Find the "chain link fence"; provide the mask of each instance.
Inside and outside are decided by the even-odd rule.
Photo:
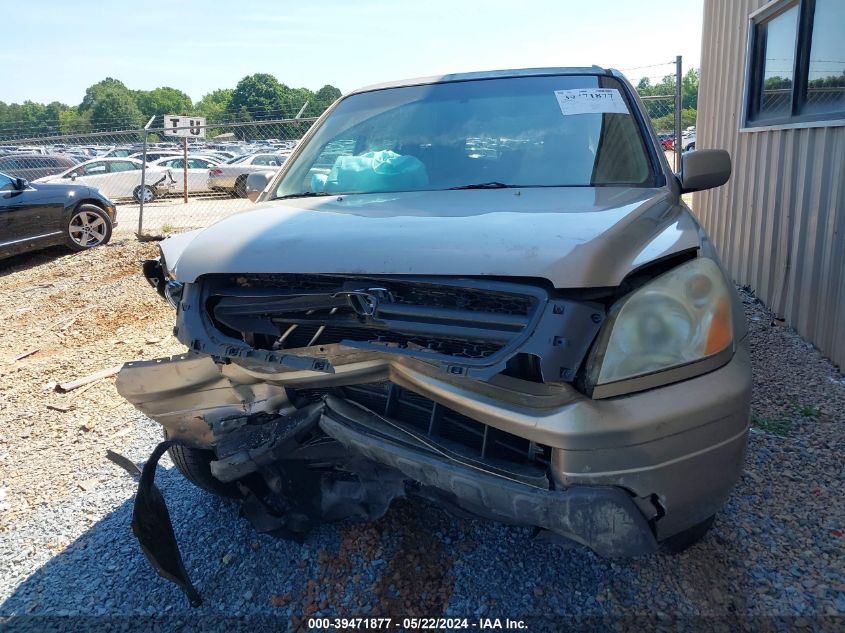
[[[32,181],[76,183],[98,188],[118,205],[119,231],[157,234],[206,226],[251,204],[246,197],[245,182],[250,172],[278,170],[316,119],[276,119],[220,122],[199,126],[196,131],[202,137],[185,139],[169,136],[162,117],[156,117],[147,128],[35,137],[7,134],[0,141],[0,171]]]
[[[632,68],[621,69],[637,90],[670,165],[677,172],[679,168],[681,152],[695,148],[695,131],[697,95],[692,103],[684,103],[685,98],[682,91],[682,58],[679,56],[673,61]]]
[[[251,172],[278,170],[313,123],[315,118],[271,118],[278,113],[261,112],[227,116],[190,129],[192,138],[173,137],[174,128],[165,128],[165,117],[153,117],[145,128],[34,137],[8,130],[0,130],[0,171],[31,180],[43,179],[60,182],[75,182],[98,188],[118,204],[119,231],[143,234],[162,234],[205,226],[252,205],[246,197],[246,179]],[[681,59],[672,62],[623,70],[637,89],[671,166],[677,170],[681,150],[694,149],[695,109],[681,107]]]
[[[144,184],[133,191],[131,212],[137,219],[137,233],[167,233],[171,231],[206,226],[226,216],[248,207],[251,203],[246,197],[246,179],[250,173],[278,171],[316,119],[305,118],[218,123],[196,126],[189,131],[194,134],[202,134],[197,138],[178,138],[167,135],[174,130],[161,127],[147,128],[147,158],[143,176]]]

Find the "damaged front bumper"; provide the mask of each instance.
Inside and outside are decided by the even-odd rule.
[[[449,376],[428,363],[411,358],[328,345],[321,350],[335,371],[267,367],[266,363],[217,362],[202,353],[126,364],[118,377],[118,391],[143,412],[162,424],[169,439],[215,452],[210,471],[222,482],[238,482],[246,496],[242,510],[260,530],[300,537],[316,522],[352,517],[374,520],[384,514],[394,498],[410,493],[426,497],[448,509],[511,524],[531,526],[587,547],[604,556],[636,556],[655,551],[659,542],[711,516],[723,504],[740,473],[746,443],[749,378],[747,349],[741,344],[732,360],[722,368],[682,383],[608,400],[591,400],[567,384],[544,385],[499,375],[485,382]]]

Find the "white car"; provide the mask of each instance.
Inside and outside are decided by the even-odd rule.
[[[244,156],[213,167],[207,171],[208,188],[217,191],[228,191],[239,197],[246,197],[246,180],[249,173],[263,171],[274,172],[278,171],[286,160],[289,154],[273,153],[258,153]]]
[[[187,175],[187,184],[189,193],[205,192],[209,191],[208,176],[209,169],[217,165],[220,161],[212,157],[206,156],[193,156],[189,155],[187,160],[188,164]],[[164,157],[149,163],[148,168],[169,170],[173,180],[172,191],[178,193],[184,193],[184,157]]]
[[[71,181],[99,189],[105,196],[112,199],[125,198],[133,198],[136,202],[141,200],[141,183],[142,161],[127,157],[121,158],[96,158],[70,168],[62,173],[38,179],[36,182],[67,182]],[[159,196],[174,190],[174,179],[167,169],[147,166],[144,190],[144,201],[149,202]]]

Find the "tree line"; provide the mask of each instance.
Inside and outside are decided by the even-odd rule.
[[[306,102],[302,117],[318,116],[342,94],[335,86],[326,85],[316,91],[305,88],[290,88],[269,74],[259,73],[243,77],[233,89],[218,89],[207,94],[195,103],[183,91],[170,87],[161,87],[150,90],[132,90],[119,80],[109,77],[89,87],[80,104],[72,106],[55,101],[48,104],[26,101],[21,104],[0,102],[0,136],[9,138],[27,136],[79,134],[109,130],[125,130],[141,128],[152,116],[175,114],[206,116],[209,124],[231,122],[244,122],[295,117]],[[153,127],[161,127],[161,122],[155,121]]]
[[[681,113],[682,129],[695,124],[697,115],[697,104],[700,74],[698,69],[691,68],[683,75],[681,85],[681,94],[682,108]],[[672,132],[674,128],[674,101],[667,98],[666,100],[645,100],[644,103],[656,132]],[[664,75],[659,83],[653,84],[648,77],[642,78],[635,88],[641,97],[666,96],[675,96],[675,74]]]

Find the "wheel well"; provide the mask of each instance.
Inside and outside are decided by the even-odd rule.
[[[107,211],[103,203],[96,199],[82,199],[74,206],[73,210],[75,211],[84,204],[88,204],[93,205],[99,208],[103,211],[107,213]]]

